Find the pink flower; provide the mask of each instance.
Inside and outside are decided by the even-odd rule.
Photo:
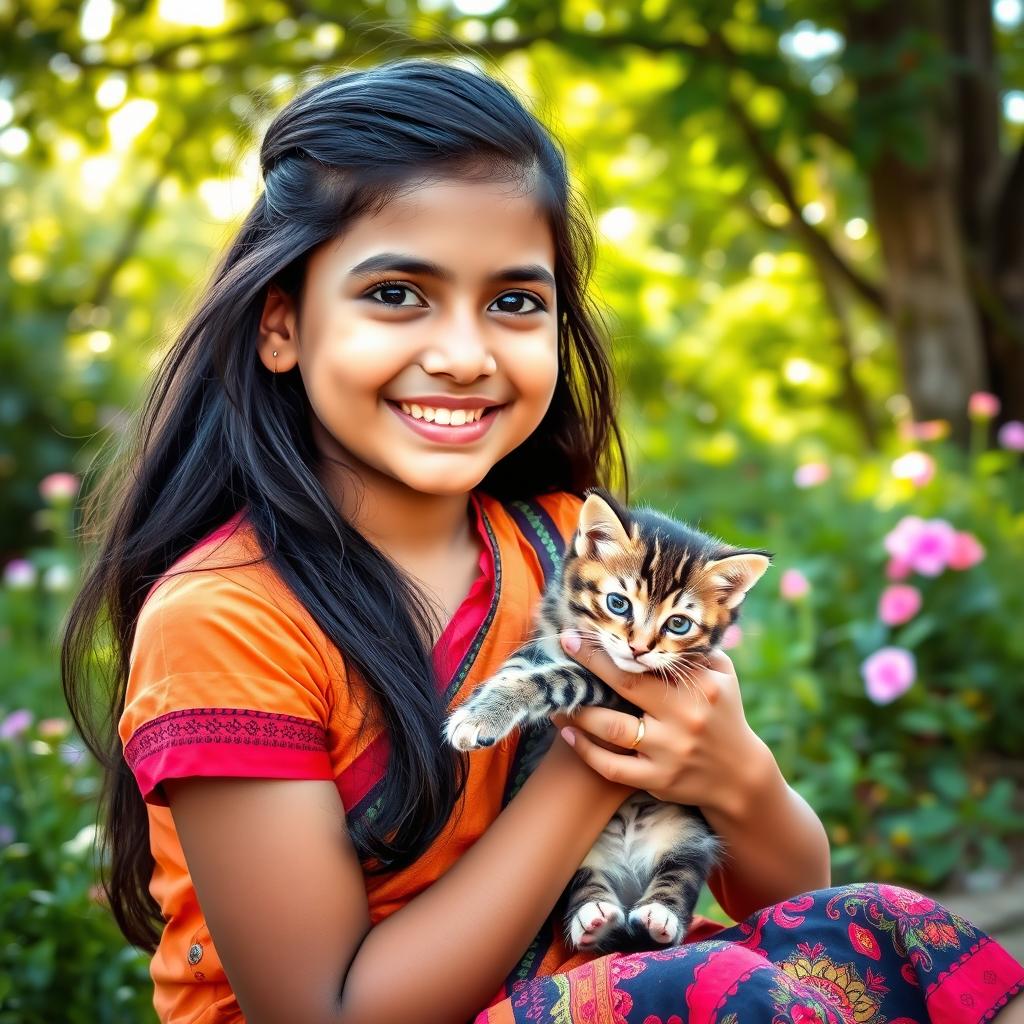
[[[924,523],[923,519],[917,516],[904,516],[886,536],[884,542],[886,551],[895,558],[906,559]]]
[[[999,398],[994,394],[982,391],[971,393],[968,403],[968,414],[971,419],[980,420],[990,420],[999,414],[1001,406]]]
[[[723,650],[728,650],[736,647],[741,642],[742,636],[742,630],[739,624],[733,623],[726,628],[721,638],[720,645]]]
[[[48,718],[40,721],[37,726],[37,730],[40,736],[48,738],[58,738],[63,737],[70,732],[70,724],[66,719],[58,718]]]
[[[6,717],[0,725],[0,738],[7,739],[15,738],[25,732],[30,726],[34,719],[32,712],[27,709],[17,709]]]
[[[932,577],[940,575],[949,563],[955,544],[956,532],[950,523],[941,519],[926,520],[913,547],[909,560],[913,570],[922,575]]]
[[[915,616],[921,608],[922,600],[921,593],[916,587],[903,584],[893,584],[884,590],[879,600],[878,613],[879,619],[888,626],[895,626],[903,624]]]
[[[786,569],[780,579],[780,593],[785,600],[796,601],[806,596],[810,589],[810,584],[806,576],[797,569]]]
[[[973,567],[985,558],[985,549],[972,533],[961,531],[955,534],[953,550],[949,560],[949,568],[956,570],[963,570]]]
[[[912,570],[910,564],[906,561],[900,558],[892,557],[888,562],[885,569],[886,578],[891,581],[900,581],[906,579],[911,574]]]
[[[861,665],[861,673],[864,680],[867,696],[876,704],[887,704],[898,698],[910,688],[916,678],[916,664],[913,654],[907,649],[892,646],[882,648],[870,655]]]
[[[948,436],[950,432],[950,425],[948,421],[943,419],[936,419],[922,422],[905,421],[900,424],[900,437],[907,441],[913,440],[930,441],[940,440]]]
[[[831,468],[827,463],[818,461],[804,463],[797,467],[794,473],[794,484],[800,488],[808,488],[817,486],[828,480],[831,474]]]
[[[34,585],[37,575],[35,567],[32,563],[25,559],[14,559],[7,563],[4,569],[4,584],[13,589],[27,589]]]
[[[58,502],[69,500],[75,496],[78,492],[80,484],[79,478],[73,474],[65,472],[58,472],[50,474],[42,479],[39,484],[39,491],[44,500]]]
[[[926,576],[937,576],[945,569],[953,552],[956,532],[950,523],[941,519],[925,520],[915,516],[904,516],[884,540],[885,548],[893,559],[908,566],[914,571]]]
[[[1003,424],[999,429],[997,436],[998,443],[1005,449],[1015,451],[1024,451],[1024,421],[1012,420]]]
[[[894,460],[891,469],[893,476],[899,479],[908,479],[917,487],[922,487],[931,481],[935,472],[935,461],[929,454],[913,450]]]

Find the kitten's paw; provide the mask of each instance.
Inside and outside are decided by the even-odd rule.
[[[478,711],[464,705],[452,713],[446,724],[444,732],[446,740],[453,746],[462,751],[469,751],[491,746],[499,739],[506,735],[509,730],[503,729]]]
[[[615,904],[608,901],[592,901],[583,905],[575,914],[570,924],[570,937],[573,946],[578,949],[586,949],[594,945],[605,931],[622,921],[624,917],[623,910]]]
[[[654,941],[664,945],[676,943],[681,937],[681,922],[675,913],[661,903],[652,902],[635,908],[629,912],[629,919],[631,923],[638,924],[646,929]]]

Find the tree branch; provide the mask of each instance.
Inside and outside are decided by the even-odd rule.
[[[473,56],[484,54],[492,58],[523,50],[541,41],[571,49],[582,46],[612,49],[634,47],[653,54],[679,53],[744,71],[764,85],[778,89],[791,98],[798,94],[808,111],[808,129],[849,150],[851,144],[849,130],[840,120],[816,106],[814,99],[787,75],[770,72],[763,62],[754,68],[719,36],[711,35],[707,44],[699,44],[676,38],[653,37],[629,32],[598,34],[574,32],[561,26],[549,30],[522,34],[507,40],[489,39],[476,46],[451,37],[411,38],[400,25],[359,17],[343,20],[320,14],[302,0],[288,0],[288,5],[297,17],[316,17],[342,28],[346,40],[342,48],[324,57],[326,61],[339,60],[356,40],[359,54],[365,57],[367,46],[384,47],[393,46],[407,56],[457,52]],[[238,25],[217,35],[197,34],[168,44],[148,57],[125,61],[78,62],[87,68],[126,71],[153,64],[170,71],[171,57],[186,47],[220,43],[228,39],[247,36],[269,27],[269,23],[252,21]],[[308,67],[308,60],[278,61],[283,67]]]
[[[819,262],[815,261],[826,302],[834,316],[837,326],[836,341],[840,350],[840,373],[843,384],[844,403],[848,411],[858,425],[868,448],[873,451],[878,450],[878,429],[871,412],[871,405],[855,373],[856,356],[847,315],[835,274]],[[792,234],[787,228],[772,223],[762,216],[749,200],[745,198],[740,200],[740,204],[751,217],[765,229],[778,234]]]
[[[144,190],[135,206],[123,233],[109,260],[96,279],[89,302],[92,306],[104,306],[109,298],[117,274],[133,255],[146,224],[155,208],[161,184],[170,175],[171,167],[169,160],[165,160]],[[189,132],[185,133],[168,148],[168,153],[173,153],[186,134],[191,134],[191,125]]]
[[[815,259],[829,267],[850,283],[856,292],[878,310],[885,313],[886,305],[884,293],[879,287],[853,269],[833,247],[827,237],[816,230],[803,219],[802,211],[787,172],[775,155],[765,144],[758,129],[740,103],[730,95],[726,102],[738,124],[764,175],[775,187],[792,216],[794,229],[806,245]]]

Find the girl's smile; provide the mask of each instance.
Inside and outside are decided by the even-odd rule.
[[[431,441],[441,443],[464,444],[477,440],[487,433],[499,412],[502,405],[480,398],[467,398],[461,399],[430,396],[402,402],[385,401],[409,428]]]

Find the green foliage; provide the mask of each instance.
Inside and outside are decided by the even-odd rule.
[[[96,802],[99,781],[81,746],[67,737],[67,722],[48,718],[13,737],[0,740],[0,926],[0,1024],[48,1024],[56,1020],[85,1024],[154,1021],[148,955],[126,946],[107,908],[100,902],[94,858]]]

